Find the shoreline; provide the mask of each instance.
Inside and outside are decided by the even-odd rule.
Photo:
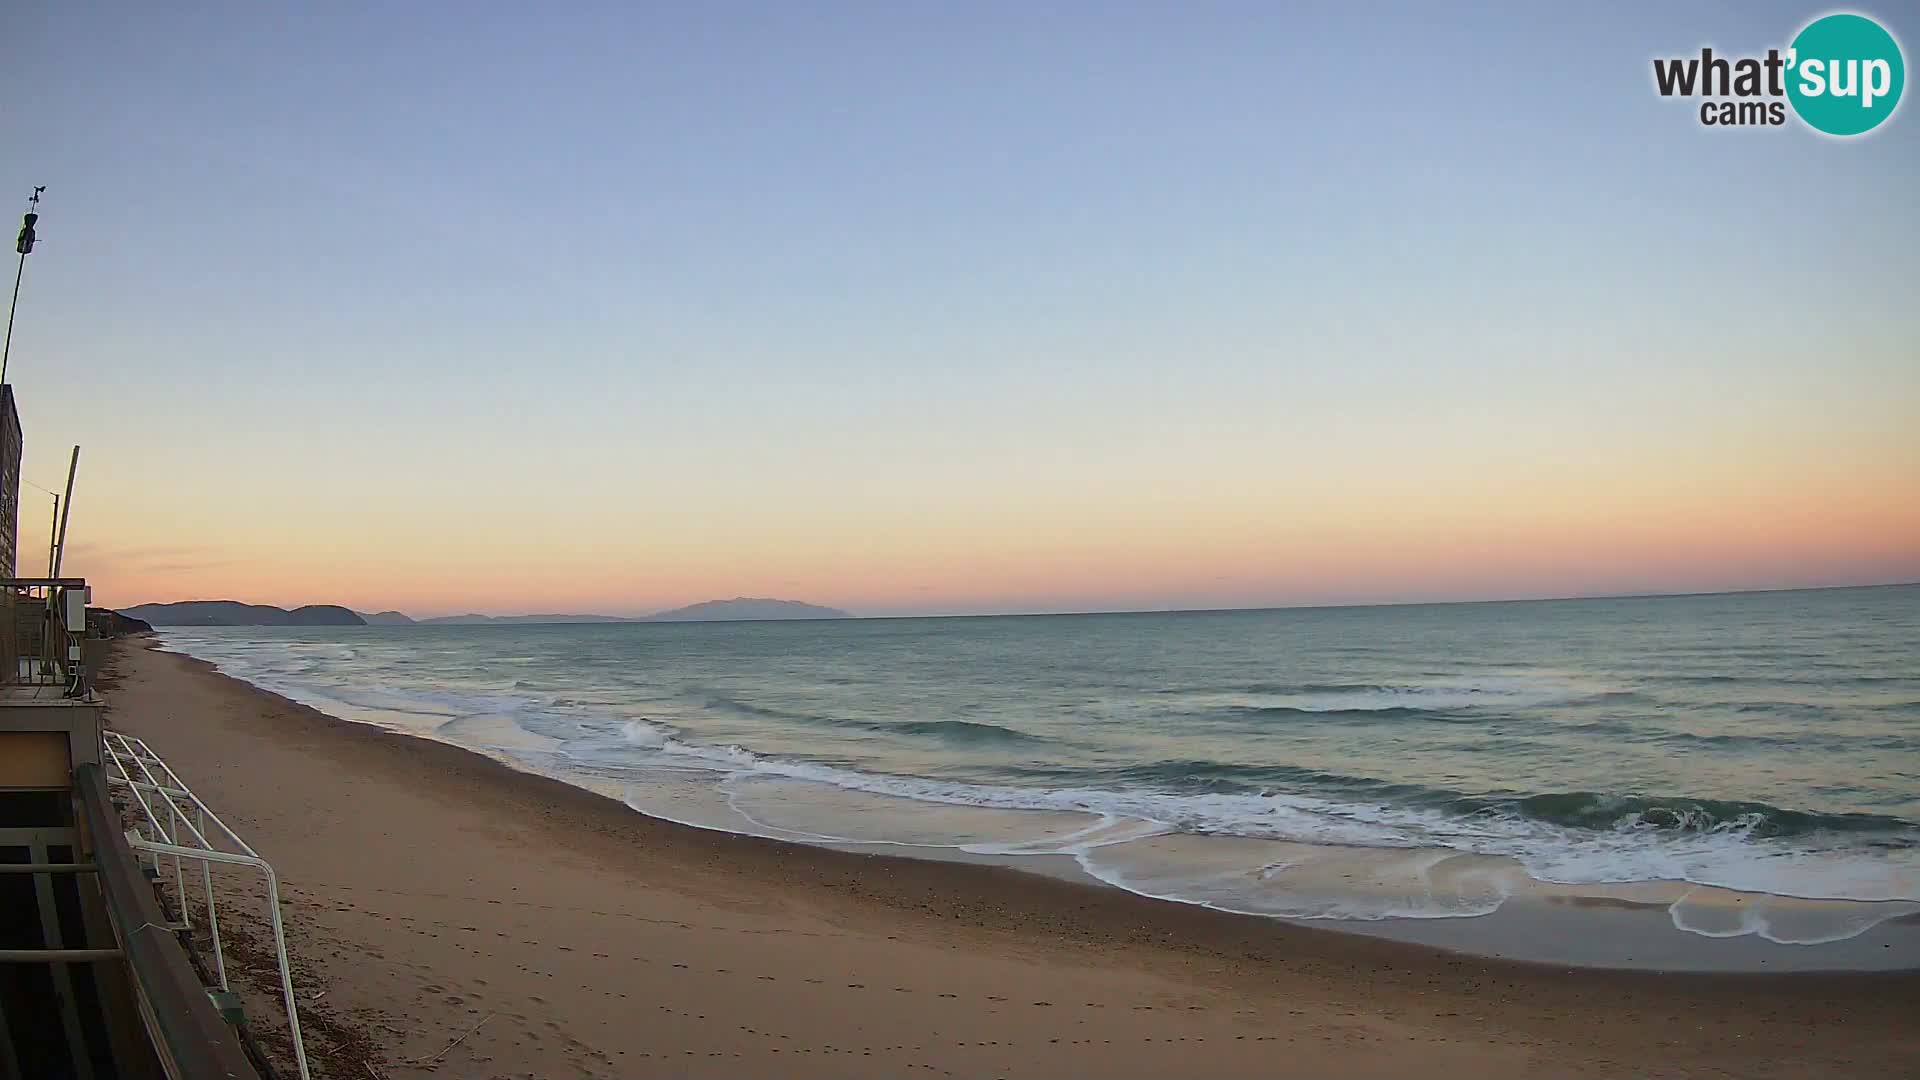
[[[583,1076],[673,1069],[593,1056],[628,1034],[657,1042],[662,1032],[629,1031],[636,997],[671,1019],[689,978],[626,965],[603,971],[612,955],[557,942],[563,932],[602,934],[600,944],[654,934],[693,957],[735,953],[707,1012],[673,1022],[677,1041],[721,1010],[798,1021],[791,997],[757,1005],[725,976],[781,961],[757,983],[791,978],[843,1011],[814,1016],[810,1031],[837,1033],[872,1018],[874,975],[838,984],[800,971],[882,969],[894,983],[887,1031],[971,1029],[981,1036],[933,1051],[930,1040],[796,1064],[743,1024],[711,1033],[713,1069],[897,1073],[910,1061],[938,1059],[960,1070],[1052,1075],[1099,1060],[1107,1073],[1195,1072],[1194,1041],[1210,1048],[1200,1072],[1351,1074],[1416,1071],[1431,1075],[1640,1071],[1715,1064],[1738,1074],[1902,1071],[1914,1048],[1906,1023],[1920,1002],[1920,975],[1910,972],[1716,974],[1578,969],[1480,957],[1343,930],[1209,910],[1002,866],[845,851],[694,828],[643,815],[615,799],[445,743],[330,716],[143,641],[114,645],[108,695],[114,724],[145,738],[274,863],[287,883],[297,949],[335,1007],[358,1008],[366,1022],[471,1008],[476,996],[500,995],[535,966],[570,965],[566,1009],[545,994],[515,996],[519,1021],[546,1008],[561,1028],[594,1011],[597,995],[620,994],[604,1030],[567,1051]],[[474,912],[517,917],[527,952],[517,964],[481,964],[436,942],[485,930]],[[476,1036],[474,1052],[554,1071],[523,1025],[520,1040]],[[372,898],[424,930],[424,941],[354,917]],[[413,951],[403,968],[425,982],[367,976],[363,958]],[[482,987],[435,1004],[425,986],[449,987],[449,966],[472,971]],[[525,914],[545,909],[581,910],[616,923],[610,930]],[[747,930],[793,955],[766,958],[738,945]],[[913,981],[1003,988],[986,995],[920,989]],[[384,1058],[390,1076],[408,1076],[404,1046]],[[1100,993],[1132,995],[1131,1015],[1100,1002]],[[1086,998],[1075,1017],[1052,997]],[[1058,979],[1045,1001],[1017,1004]],[[720,912],[741,925],[704,928]],[[532,985],[560,993],[551,971]]]
[[[1637,971],[1730,973],[1769,972],[1920,971],[1920,905],[1903,901],[1815,900],[1671,880],[1563,885],[1524,874],[1516,863],[1494,870],[1511,882],[1490,909],[1446,915],[1318,918],[1238,908],[1106,878],[1070,851],[1051,850],[980,852],[968,845],[810,835],[741,818],[747,828],[725,821],[726,808],[635,796],[636,786],[564,769],[551,770],[520,752],[514,742],[473,746],[439,730],[414,728],[377,708],[253,682],[155,637],[161,651],[191,659],[260,692],[302,705],[330,718],[394,735],[447,745],[522,773],[578,787],[652,821],[703,831],[755,837],[806,848],[967,865],[991,865],[1223,915],[1273,921],[1317,932],[1348,934],[1437,948],[1469,956],[1560,966]],[[1310,858],[1333,853],[1349,881],[1365,881],[1372,864],[1409,855],[1493,865],[1499,861],[1446,848],[1367,848],[1323,842],[1296,846]],[[1807,931],[1810,914],[1823,929],[1799,941],[1768,936],[1774,920]],[[1376,883],[1370,893],[1355,883],[1340,885],[1356,896],[1392,896]],[[907,801],[897,807],[908,814],[937,805]],[[1030,811],[1039,830],[1050,811]],[[1319,887],[1340,881],[1323,871]]]

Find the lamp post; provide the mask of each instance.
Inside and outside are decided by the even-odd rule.
[[[42,185],[33,189],[16,243],[16,250],[19,256],[8,319],[4,346],[0,346],[0,384],[4,384],[7,365],[10,358],[11,337],[26,255],[31,252],[36,240],[36,227],[38,219],[37,205],[46,186]]]

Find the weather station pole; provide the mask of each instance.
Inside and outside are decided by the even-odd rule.
[[[11,338],[26,256],[32,251],[36,238],[36,227],[38,219],[37,205],[46,186],[42,185],[34,187],[16,243],[16,250],[19,256],[9,312],[4,346],[0,348],[0,384],[4,384],[7,366],[10,359]]]
[[[56,572],[61,496],[55,492],[52,496],[54,501],[53,506],[53,517],[50,532],[48,578],[56,577]]]

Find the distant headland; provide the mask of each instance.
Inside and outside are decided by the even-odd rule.
[[[853,618],[844,610],[795,601],[767,598],[738,597],[730,600],[713,600],[638,617],[585,614],[540,614],[505,616],[469,614],[416,619],[396,610],[362,613],[337,605],[309,605],[291,609],[221,600],[147,604],[121,609],[121,614],[158,626],[402,626],[747,621],[830,619]]]
[[[155,625],[196,626],[263,625],[318,626],[365,625],[365,620],[348,608],[332,605],[308,605],[289,610],[269,605],[256,605],[227,600],[193,601],[169,604],[150,604],[121,609],[119,614]]]

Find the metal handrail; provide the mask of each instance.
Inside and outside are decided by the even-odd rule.
[[[162,856],[173,858],[182,929],[190,927],[183,860],[200,862],[202,889],[215,958],[216,976],[222,990],[229,989],[210,870],[212,864],[254,867],[265,877],[269,920],[273,934],[283,999],[292,1043],[301,1080],[311,1080],[303,1042],[282,919],[277,875],[270,864],[213,812],[143,740],[114,731],[102,731],[103,751],[119,775],[108,774],[108,781],[126,789],[136,801],[150,827],[163,840],[154,840],[129,832],[126,840],[131,848],[151,856],[157,869]],[[240,854],[221,850],[207,839],[207,822],[213,823]],[[165,824],[147,797],[149,793],[160,796],[168,814]],[[163,784],[152,769],[156,766],[170,783]],[[181,802],[192,811],[195,821],[182,812]],[[130,765],[137,768],[142,779],[136,779]]]
[[[141,875],[135,853],[128,847],[107,790],[106,773],[98,764],[86,763],[74,767],[74,786],[99,867],[99,879],[116,940],[131,976],[139,1014],[167,1076],[241,1079],[255,1075],[231,1029],[221,1019],[173,936],[165,929],[154,891]]]

